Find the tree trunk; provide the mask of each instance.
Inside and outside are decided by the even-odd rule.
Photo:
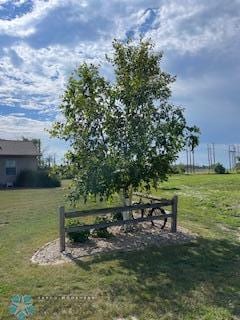
[[[129,188],[122,191],[122,200],[123,206],[128,206],[132,204],[132,187],[129,187]],[[123,214],[123,220],[127,220],[130,219],[130,211],[124,211]]]

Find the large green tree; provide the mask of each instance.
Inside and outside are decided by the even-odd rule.
[[[110,82],[100,74],[99,67],[82,63],[69,79],[60,108],[65,120],[61,122],[56,122],[51,131],[52,136],[62,138],[70,143],[70,149],[65,156],[68,169],[74,177],[70,199],[75,201],[82,197],[86,200],[91,195],[98,195],[102,198],[111,196],[114,192],[123,192],[124,198],[131,197],[132,191],[141,187],[149,190],[151,185],[156,187],[160,181],[166,180],[172,164],[177,158],[179,153],[184,147],[189,138],[195,141],[199,131],[196,127],[189,127],[186,122],[182,108],[175,106],[168,101],[171,96],[170,86],[176,79],[160,68],[162,53],[154,51],[153,44],[149,41],[141,40],[137,45],[131,41],[124,43],[114,40],[113,45],[113,56],[106,59],[112,65],[115,76],[114,81]]]

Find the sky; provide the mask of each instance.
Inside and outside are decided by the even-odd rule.
[[[46,129],[50,127],[52,122],[60,117],[58,108],[69,74],[83,61],[90,63],[101,64],[101,72],[107,77],[111,78],[111,69],[105,62],[105,54],[111,55],[112,49],[111,44],[113,39],[125,40],[128,36],[136,40],[140,37],[152,39],[157,49],[164,52],[162,68],[178,78],[172,88],[172,99],[175,104],[184,107],[187,120],[191,124],[196,124],[201,130],[201,144],[196,153],[196,160],[198,164],[207,163],[207,154],[206,143],[216,143],[216,160],[227,164],[227,145],[240,143],[239,131],[240,103],[240,0],[161,0],[157,1],[147,0],[30,0],[0,1],[0,139],[18,139],[23,136],[42,139],[45,153],[56,154],[59,161],[68,147],[61,141],[49,139]],[[184,161],[184,155],[180,155],[180,161]]]

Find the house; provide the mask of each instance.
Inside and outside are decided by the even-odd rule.
[[[13,186],[16,180],[17,175],[23,170],[29,169],[30,170],[37,170],[38,164],[38,158],[40,154],[36,146],[32,141],[8,140],[4,140],[0,139],[0,186]]]

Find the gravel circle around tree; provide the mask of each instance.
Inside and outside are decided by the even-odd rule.
[[[160,225],[156,222],[154,228],[147,222],[145,222],[133,227],[130,231],[124,231],[122,227],[113,227],[109,229],[113,236],[107,239],[90,237],[88,241],[84,243],[77,243],[73,244],[67,241],[66,245],[66,249],[64,253],[59,253],[59,238],[46,244],[34,253],[31,259],[31,263],[42,265],[51,265],[72,262],[83,261],[90,257],[103,253],[113,253],[117,251],[121,251],[123,252],[143,249],[148,246],[157,246],[159,247],[168,245],[183,244],[195,240],[197,236],[184,228],[178,227],[178,233],[171,233],[169,224],[166,226],[164,230],[161,230]]]

